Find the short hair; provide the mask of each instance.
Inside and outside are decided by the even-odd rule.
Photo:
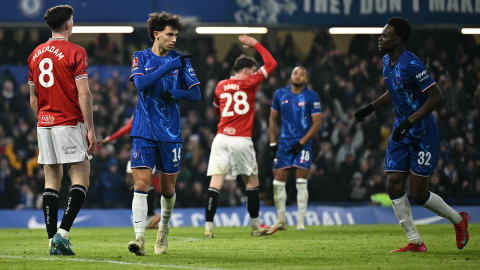
[[[149,14],[149,18],[150,17],[147,21],[148,30],[150,39],[153,41],[155,40],[154,33],[154,31],[164,31],[166,27],[166,26],[170,26],[175,30],[181,30],[183,29],[185,25],[181,21],[181,16],[179,15],[174,15],[170,13],[165,12],[161,12],[161,13],[156,12]]]
[[[74,13],[74,9],[69,5],[60,5],[51,8],[47,10],[44,16],[44,19],[47,24],[52,31],[55,31],[60,29],[63,24],[69,20]]]
[[[258,62],[252,57],[245,56],[241,56],[235,61],[234,66],[233,68],[235,73],[241,72],[244,68],[247,68],[258,67]]]
[[[387,24],[393,27],[397,36],[401,38],[402,42],[404,42],[404,43],[408,41],[412,35],[413,30],[408,20],[400,17],[392,17],[392,18],[388,20]]]

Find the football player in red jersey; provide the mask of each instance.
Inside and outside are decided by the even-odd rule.
[[[68,41],[68,37],[72,34],[73,20],[73,7],[66,5],[60,5],[47,10],[44,19],[52,32],[52,38],[37,47],[28,58],[30,94],[30,100],[31,106],[38,119],[37,130],[39,153],[38,163],[43,164],[45,173],[45,187],[43,195],[43,207],[50,246],[50,255],[75,255],[70,246],[68,234],[76,217],[82,206],[89,185],[90,161],[96,146],[96,140],[93,123],[92,96],[88,84],[88,60],[86,52],[83,48]],[[63,169],[62,164],[67,164],[71,178],[72,186],[67,201],[67,206],[59,229],[57,234],[58,204],[58,193],[63,175]]]
[[[251,138],[252,132],[256,91],[261,83],[275,70],[277,63],[270,53],[255,39],[244,34],[238,38],[244,44],[243,48],[255,48],[261,55],[266,64],[258,69],[258,64],[253,58],[242,56],[235,61],[234,68],[235,75],[229,79],[219,82],[215,91],[214,101],[215,111],[221,118],[218,127],[218,131],[212,145],[207,174],[212,177],[208,191],[205,211],[206,217],[205,238],[213,238],[213,220],[217,207],[218,195],[227,175],[232,176],[242,175],[246,185],[247,208],[251,218],[252,231],[250,236],[257,236],[266,235],[268,229],[261,227],[259,215],[258,171],[254,148]]]

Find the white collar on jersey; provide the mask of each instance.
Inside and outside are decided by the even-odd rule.
[[[67,40],[64,38],[49,38],[49,41],[54,40]]]
[[[231,76],[230,79],[232,79],[241,80],[241,79],[235,76]]]

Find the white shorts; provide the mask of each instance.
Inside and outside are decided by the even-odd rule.
[[[126,173],[128,173],[132,174],[131,161],[130,159],[127,163]],[[152,175],[154,175],[156,171],[156,167],[154,167],[154,169],[152,171]]]
[[[221,134],[217,134],[213,142],[211,150],[207,173],[208,176],[215,175],[228,175],[227,179],[239,175],[258,175],[258,167],[252,141],[251,138],[229,136]]]
[[[39,151],[38,164],[63,164],[80,162],[84,161],[86,157],[91,160],[92,156],[87,154],[88,145],[86,125],[80,122],[75,126],[64,126],[42,127],[37,127],[37,135]]]

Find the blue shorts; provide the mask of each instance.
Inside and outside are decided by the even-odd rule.
[[[312,162],[312,144],[311,140],[305,144],[300,152],[297,156],[293,157],[293,154],[289,152],[292,146],[299,140],[296,139],[292,140],[279,140],[279,146],[274,163],[273,169],[284,169],[294,167],[309,170]]]
[[[384,167],[386,172],[411,172],[414,174],[427,177],[433,175],[437,163],[439,148],[439,144],[438,131],[437,134],[429,138],[431,139],[420,142],[412,142],[404,139],[403,141],[399,142],[392,141],[392,139],[389,140],[385,156],[385,163]]]
[[[153,141],[137,137],[133,137],[131,159],[131,168],[147,167],[153,170],[155,166],[158,171],[164,174],[175,174],[179,173],[181,166],[182,143],[174,142]]]

